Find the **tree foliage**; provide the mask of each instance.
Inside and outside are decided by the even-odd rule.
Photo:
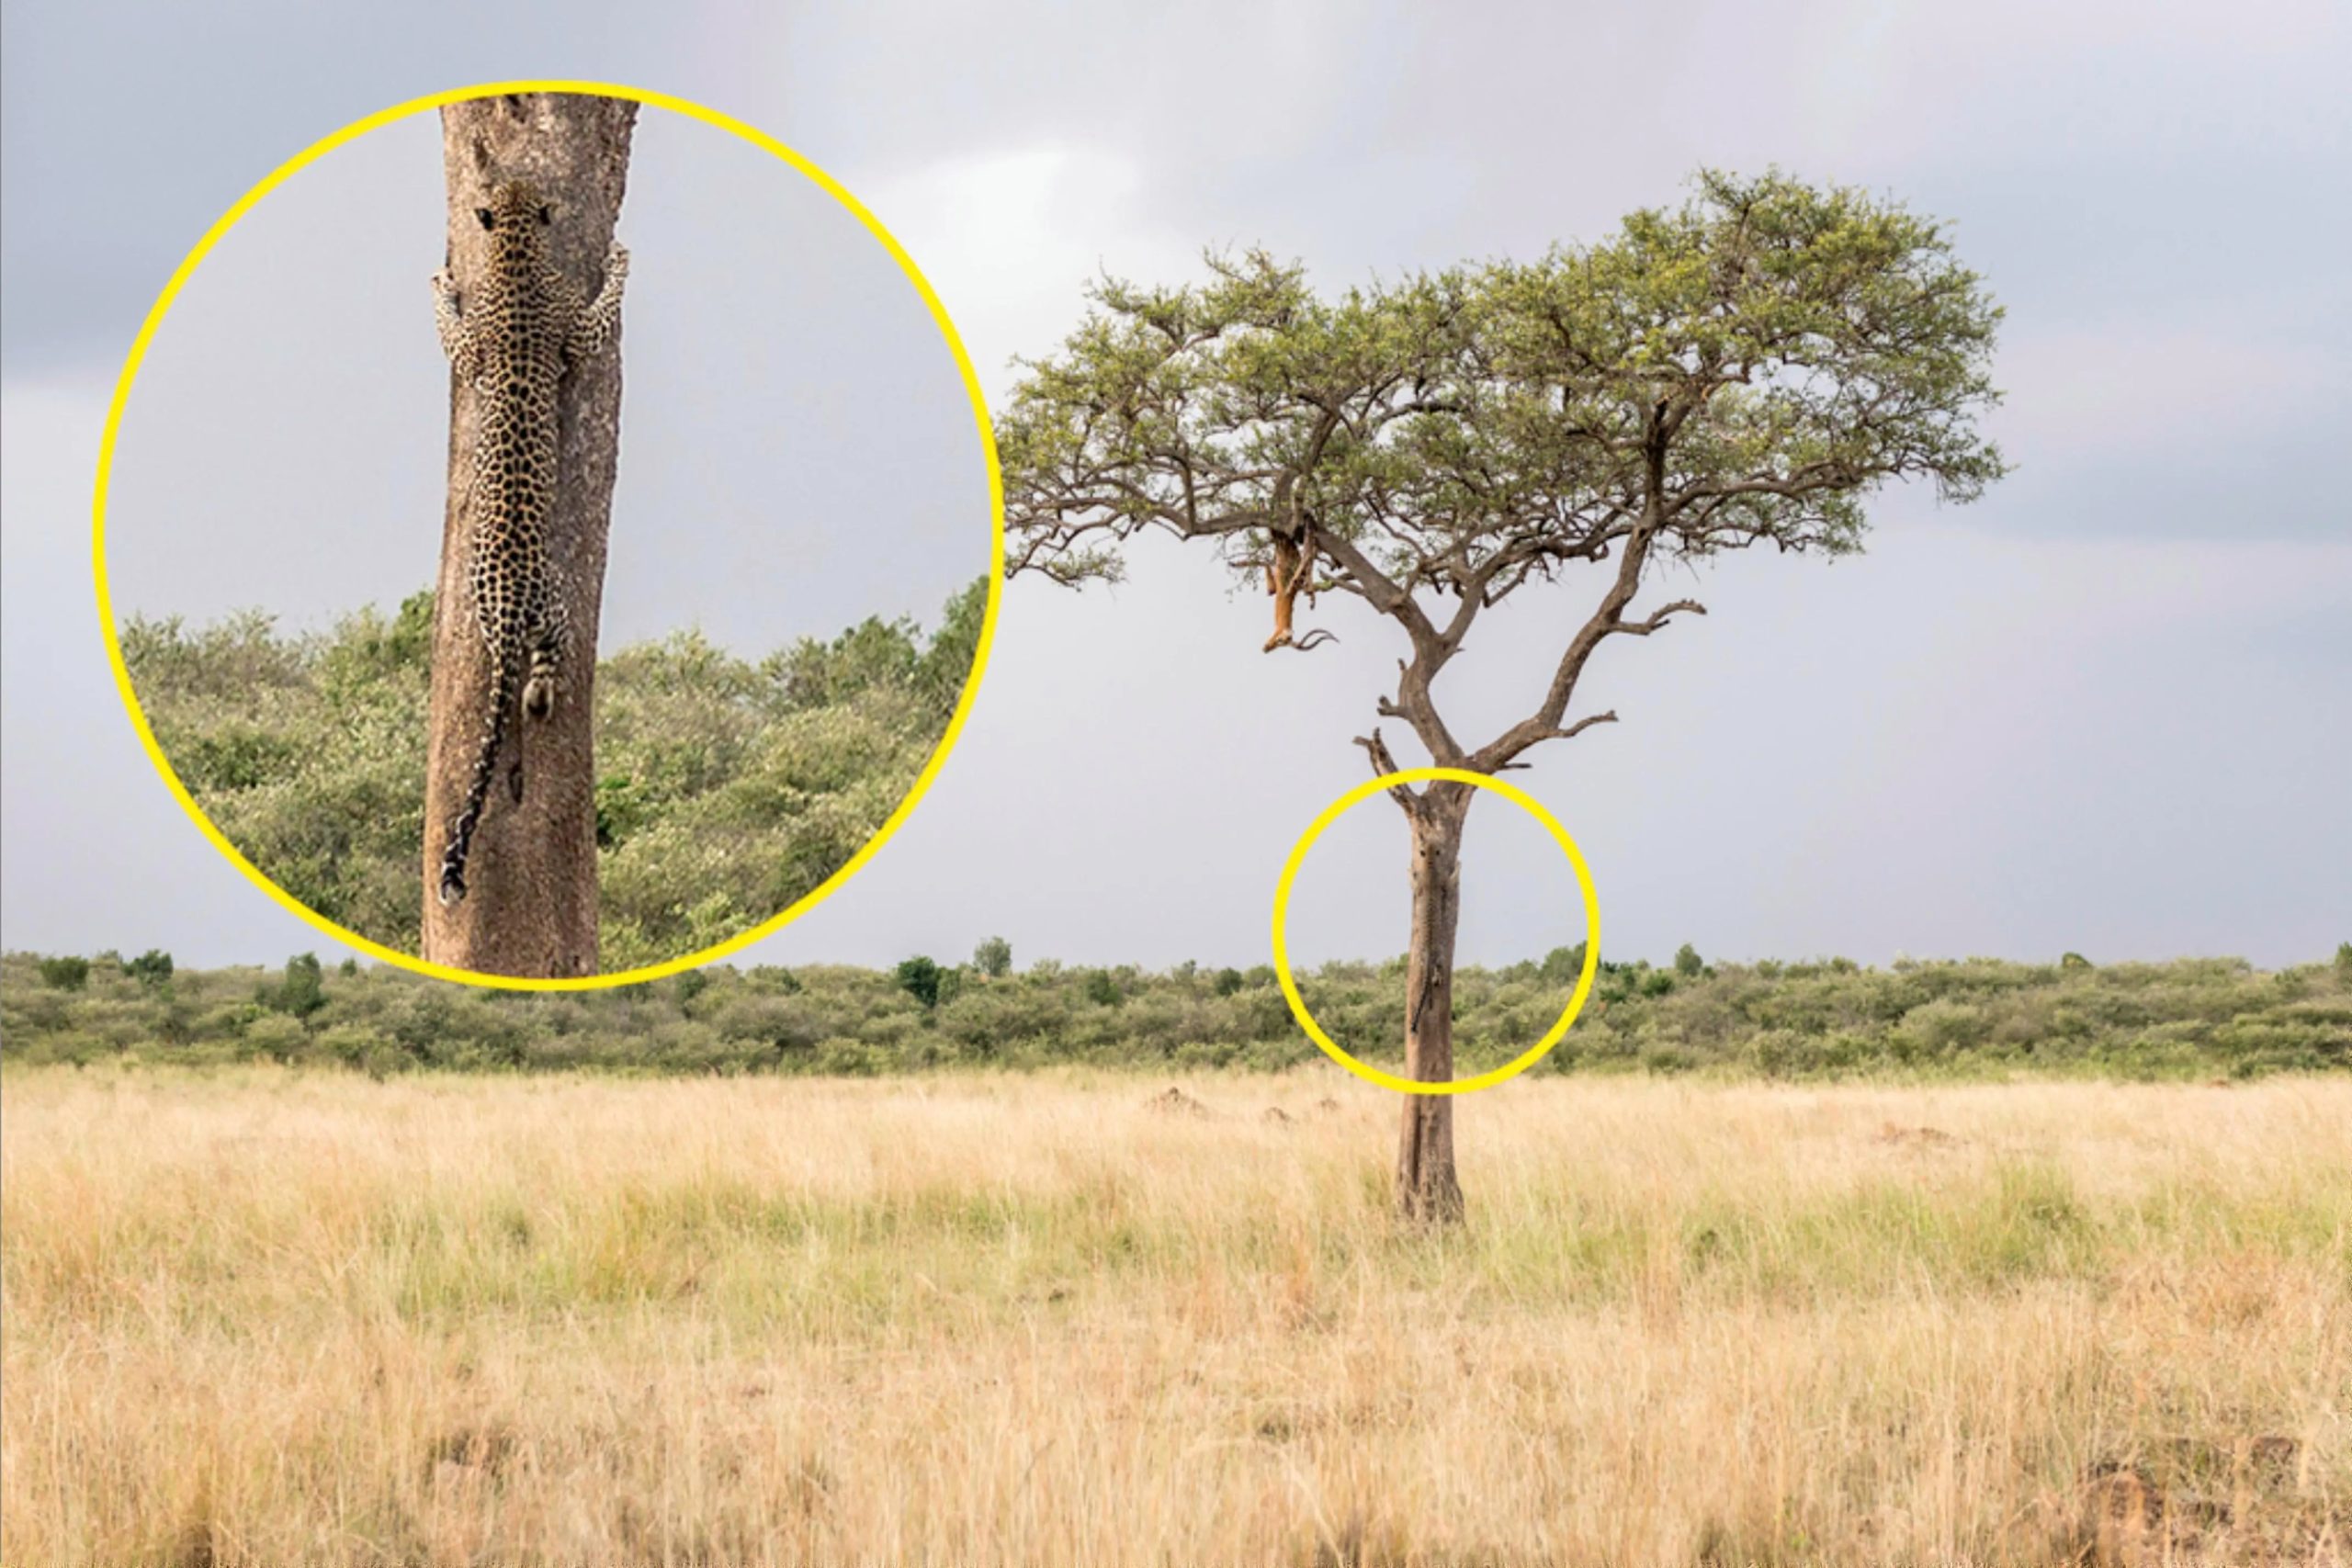
[[[917,955],[901,962],[894,972],[897,984],[928,1010],[936,1005],[940,996],[943,970],[936,962],[926,956]]]
[[[1413,651],[1381,714],[1406,718],[1436,761],[1492,772],[1555,736],[1586,661],[1606,637],[1653,633],[1693,603],[1628,613],[1651,568],[1758,546],[1833,556],[1860,547],[1865,498],[1892,480],[1926,480],[1947,501],[1973,500],[2003,468],[1975,421],[1996,399],[1987,373],[1999,313],[1936,224],[1857,190],[1703,172],[1682,207],[1634,213],[1614,236],[1528,262],[1467,265],[1318,297],[1301,271],[1261,252],[1211,257],[1209,283],[1156,289],[1107,279],[1061,352],[1031,364],[1001,424],[1015,570],[1035,570],[1066,584],[1120,573],[1119,543],[1148,528],[1212,541],[1246,581],[1268,570],[1277,535],[1311,537],[1322,564],[1317,586],[1356,595],[1403,626]],[[1536,711],[1482,746],[1458,742],[1437,710],[1430,687],[1485,607],[1578,566],[1601,567],[1598,608],[1568,641]]]
[[[712,945],[789,907],[846,863],[899,806],[943,735],[976,655],[987,603],[983,582],[955,595],[929,638],[910,621],[868,621],[829,641],[811,639],[752,663],[691,632],[619,650],[601,662],[595,682],[600,775],[595,791],[600,880],[600,951],[607,969],[660,962]],[[199,806],[245,857],[302,903],[341,925],[401,952],[419,950],[418,850],[424,829],[424,720],[433,604],[429,592],[410,597],[391,617],[365,609],[322,635],[282,635],[258,612],[191,631],[177,619],[130,621],[121,640],[139,698],[165,755]]]
[[[267,1008],[305,1021],[325,1005],[323,973],[319,959],[311,953],[289,957],[279,983],[258,989],[257,997]]]
[[[989,979],[1001,979],[1011,973],[1012,965],[1012,952],[1010,942],[1001,936],[992,936],[983,940],[976,947],[973,958],[973,969]]]
[[[384,966],[322,969],[300,1018],[276,1005],[292,971],[178,969],[168,986],[150,986],[115,966],[90,964],[84,990],[56,990],[41,976],[57,958],[0,957],[0,1050],[10,1062],[211,1064],[268,1059],[383,1074],[434,1069],[865,1075],[958,1066],[1044,1067],[1068,1063],[1134,1069],[1331,1069],[1295,1026],[1271,968],[1147,972],[1057,965],[1044,959],[989,985],[955,985],[961,970],[932,964],[928,981],[910,987],[897,972],[828,965],[707,967],[666,982],[586,993],[522,995],[469,990]],[[1695,977],[1646,963],[1604,963],[1583,1016],[1541,1070],[1802,1078],[1999,1077],[2018,1073],[2196,1079],[2352,1068],[2352,968],[2327,960],[2267,974],[2233,959],[2108,964],[2092,969],[1984,960],[1871,967],[1831,959],[1804,963],[1713,964]],[[1581,957],[1566,949],[1541,961],[1456,971],[1457,1034],[1464,1067],[1478,1072],[1510,1060],[1551,1025],[1573,987]],[[1393,1064],[1405,966],[1390,963],[1330,963],[1300,976],[1306,1000],[1337,1040],[1364,1059]]]

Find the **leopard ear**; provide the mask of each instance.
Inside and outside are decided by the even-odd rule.
[[[542,205],[538,210],[538,220],[543,227],[551,224],[552,219],[552,207],[548,205]]]
[[[495,218],[492,209],[487,207],[477,209],[476,214],[482,228],[487,231],[495,229]]]

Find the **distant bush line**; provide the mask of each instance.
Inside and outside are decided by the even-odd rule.
[[[870,619],[829,642],[813,639],[751,663],[690,632],[622,649],[599,662],[595,687],[601,962],[610,971],[696,953],[785,910],[845,864],[899,806],[945,729],[977,651],[987,603],[983,581],[951,598],[927,641],[914,622]],[[243,855],[301,903],[345,928],[401,953],[419,951],[427,691],[434,594],[412,595],[390,618],[369,607],[321,634],[281,635],[267,615],[252,611],[192,632],[178,618],[127,621],[120,640],[134,686],[162,749],[198,805]]]
[[[964,964],[916,956],[888,971],[827,965],[709,968],[611,990],[548,995],[467,989],[385,966],[328,968],[303,953],[282,968],[176,969],[168,954],[0,958],[0,1053],[14,1063],[222,1064],[263,1060],[350,1068],[379,1076],[438,1069],[691,1074],[883,1075],[978,1065],[1021,1069],[1069,1063],[1159,1068],[1285,1068],[1318,1058],[1294,1024],[1271,970],[1084,968],[1041,961],[1016,970],[1009,945],[991,938]],[[1687,946],[1672,965],[1605,963],[1586,1013],[1538,1072],[1622,1071],[1792,1078],[2047,1075],[2196,1078],[2352,1069],[2352,943],[2330,961],[2265,973],[2232,958],[2094,965],[2070,954],[2059,964],[1903,961],[1883,970],[1844,961],[1708,964]],[[1461,1071],[1477,1072],[1512,1057],[1556,1019],[1583,956],[1565,948],[1538,962],[1459,971],[1454,990]],[[1328,964],[1302,978],[1307,1001],[1335,1037],[1364,1059],[1394,1065],[1403,1006],[1403,963]]]

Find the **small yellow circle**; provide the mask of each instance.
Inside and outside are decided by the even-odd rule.
[[[115,387],[102,434],[94,502],[94,554],[97,606],[115,680],[141,745],[175,798],[214,846],[265,894],[327,937],[390,964],[447,980],[518,990],[587,990],[652,980],[715,962],[777,931],[836,891],[895,834],[930,787],[961,733],[976,698],[996,631],[1004,575],[1005,527],[1002,472],[978,374],[944,307],[913,260],[876,217],[822,169],[768,135],[723,113],[670,95],[611,84],[531,79],[469,86],[402,103],[346,126],[296,154],[254,186],[212,225],[175,269],[142,323]],[[974,660],[951,719],[913,785],[881,828],[831,877],[777,916],[706,950],[658,964],[588,976],[531,979],[458,969],[392,949],[329,920],[290,896],[244,857],[198,807],[158,744],[132,687],[112,611],[106,552],[107,492],[122,416],[141,362],[171,305],[202,260],[239,220],[269,192],[319,158],[368,132],[409,116],[462,101],[523,93],[549,93],[620,98],[677,113],[728,132],[785,162],[839,202],[882,245],[917,291],[954,357],[975,418],[989,479],[992,538],[987,604]]]
[[[1453,768],[1430,767],[1403,770],[1374,778],[1344,794],[1311,823],[1292,850],[1280,875],[1272,911],[1272,956],[1279,982],[1296,1021],[1326,1055],[1363,1080],[1402,1093],[1427,1095],[1465,1094],[1496,1086],[1525,1071],[1548,1054],[1566,1033],[1588,998],[1597,971],[1600,933],[1600,906],[1590,873],[1574,840],[1540,802],[1518,788],[1493,776]],[[1448,781],[1490,791],[1518,805],[1540,823],[1566,854],[1577,877],[1587,922],[1584,960],[1575,989],[1557,1022],[1532,1048],[1504,1066],[1470,1078],[1433,1083],[1402,1077],[1360,1061],[1334,1042],[1312,1017],[1298,989],[1287,953],[1286,923],[1290,894],[1308,850],[1340,815],[1370,796],[1407,783]]]

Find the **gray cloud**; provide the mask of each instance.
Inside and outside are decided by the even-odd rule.
[[[402,8],[323,7],[289,0],[253,0],[200,8],[147,2],[102,6],[40,0],[7,7],[0,30],[0,87],[6,90],[0,155],[7,223],[0,243],[6,371],[51,373],[100,360],[113,367],[128,350],[140,320],[190,244],[262,175],[331,130],[398,103],[458,85],[525,75],[595,76],[624,65],[643,13],[616,0],[529,0],[496,7],[442,3]],[[635,55],[652,69],[658,55]]]

